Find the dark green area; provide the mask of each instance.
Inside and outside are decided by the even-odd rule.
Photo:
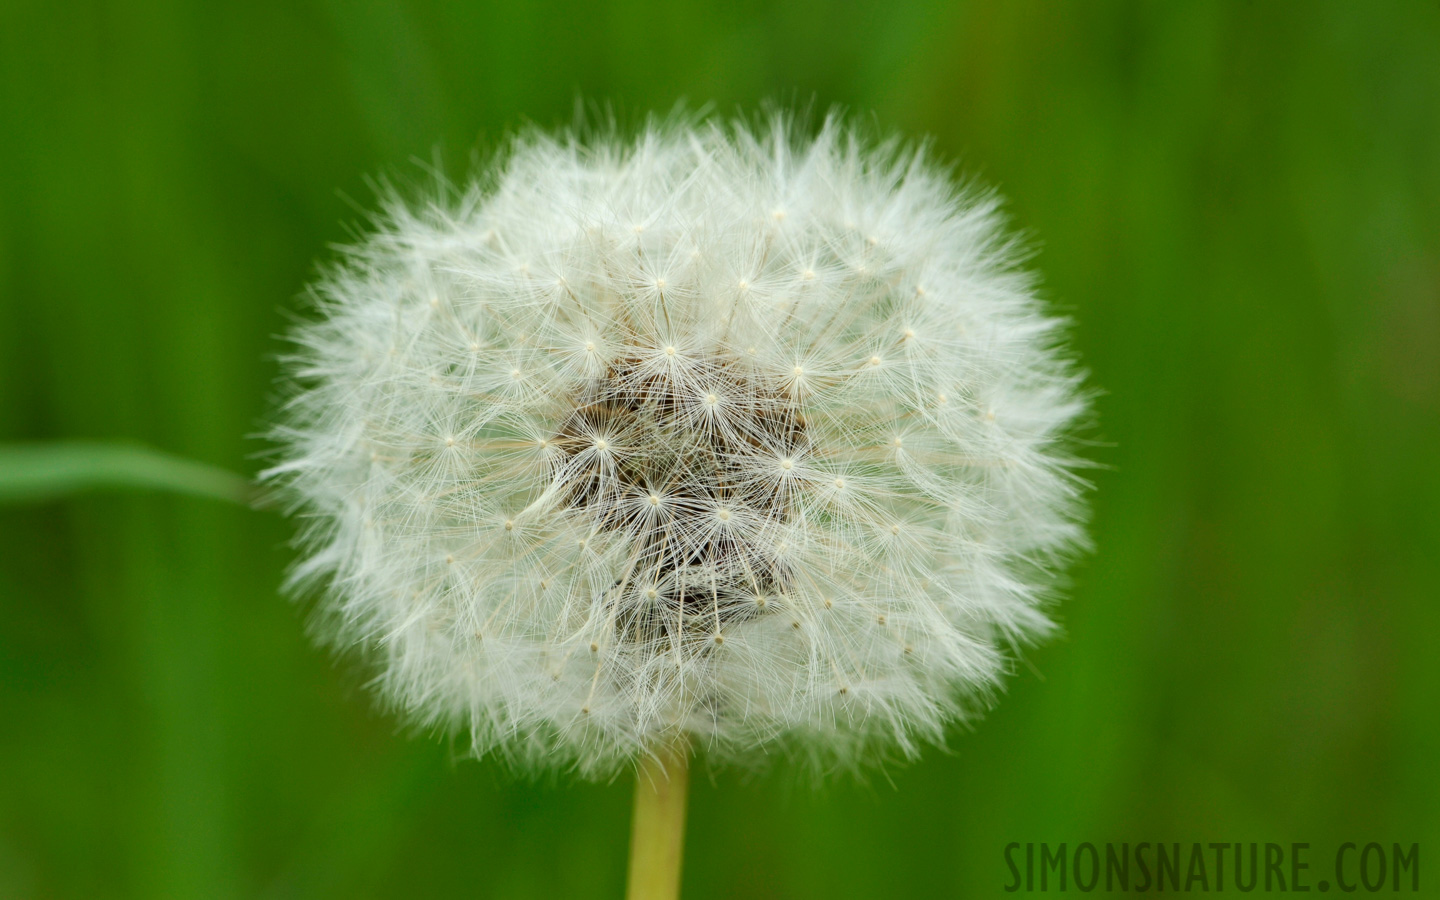
[[[124,439],[246,474],[255,472],[287,310],[330,244],[352,235],[376,174],[419,180],[437,145],[452,175],[522,122],[568,123],[579,95],[634,115],[686,99],[727,112],[770,99],[843,105],[888,129],[935,136],[939,150],[1006,194],[1016,223],[1036,237],[1047,296],[1067,312],[1100,398],[1093,555],[1075,568],[1064,639],[1031,653],[990,718],[912,766],[814,791],[783,763],[763,775],[696,779],[685,881],[687,897],[990,897],[1010,878],[1001,854],[1007,841],[1419,841],[1429,884],[1440,847],[1440,33],[1435,2],[950,4],[590,3],[6,3],[0,4],[0,440]],[[276,514],[166,494],[108,493],[0,509],[0,897],[619,897],[622,885],[630,784],[524,783],[373,711],[362,673],[309,645],[299,610],[278,594],[293,525]]]

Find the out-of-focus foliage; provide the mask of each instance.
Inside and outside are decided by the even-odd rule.
[[[1035,236],[1047,295],[1075,319],[1074,338],[1100,389],[1093,556],[1075,569],[1065,639],[1030,653],[990,718],[911,767],[813,792],[781,760],[769,774],[696,779],[685,874],[686,897],[989,896],[1010,878],[1001,854],[1006,841],[1404,841],[1440,846],[1440,671],[1432,645],[1440,620],[1440,137],[1440,11],[1433,3],[704,4],[636,3],[9,3],[0,6],[0,441],[125,439],[234,471],[254,472],[288,310],[329,244],[352,237],[377,174],[422,183],[434,164],[456,177],[518,124],[572,122],[577,97],[607,101],[629,118],[688,99],[727,113],[769,100],[845,106],[884,129],[934,136],[937,149],[1007,195],[1015,222]],[[299,609],[278,595],[292,524],[274,514],[164,494],[98,494],[0,512],[0,897],[618,897],[622,883],[630,785],[521,783],[439,739],[406,735],[372,706],[362,671],[311,648]]]
[[[44,502],[98,489],[131,489],[171,491],[187,495],[245,503],[254,490],[242,477],[224,470],[142,447],[122,443],[79,441],[50,441],[13,444],[0,443],[0,504]]]

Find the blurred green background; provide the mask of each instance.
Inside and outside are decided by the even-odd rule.
[[[727,113],[770,100],[844,106],[887,129],[934,137],[941,152],[1007,195],[1015,223],[1036,237],[1047,297],[1068,314],[1100,398],[1092,556],[1075,566],[1064,639],[1029,654],[990,717],[914,765],[814,790],[789,768],[696,779],[685,873],[686,897],[951,897],[1000,895],[1007,841],[1419,841],[1430,883],[1440,836],[1440,7],[1435,3],[853,3],[477,2],[1,2],[0,9],[0,440],[126,439],[250,475],[273,390],[278,339],[315,262],[352,234],[377,173],[418,180],[437,146],[453,176],[523,122],[570,123],[577,97],[610,102],[630,118],[687,99]],[[374,712],[360,672],[307,642],[301,610],[278,594],[292,525],[275,513],[152,493],[98,492],[63,501],[0,506],[0,897],[620,897],[631,784],[527,783]]]

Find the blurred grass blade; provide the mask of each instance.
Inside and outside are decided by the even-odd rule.
[[[67,441],[47,443],[0,444],[0,504],[46,501],[96,489],[141,489],[160,490],[245,504],[251,497],[250,485],[243,477],[222,469],[136,445],[96,442]]]

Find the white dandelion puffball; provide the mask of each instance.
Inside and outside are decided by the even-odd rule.
[[[831,119],[809,140],[779,120],[769,125],[654,123],[634,138],[520,136],[480,183],[424,205],[391,201],[376,227],[313,287],[318,314],[297,330],[280,463],[269,472],[307,513],[298,578],[324,584],[320,626],[337,646],[365,648],[383,698],[416,725],[468,733],[476,751],[603,776],[667,740],[686,738],[722,764],[779,746],[833,767],[939,740],[946,722],[983,706],[1014,647],[1052,628],[1041,606],[1065,553],[1079,541],[1080,487],[1064,442],[1085,405],[1073,370],[1002,229],[993,196],[965,194],[912,146],[868,143]]]

